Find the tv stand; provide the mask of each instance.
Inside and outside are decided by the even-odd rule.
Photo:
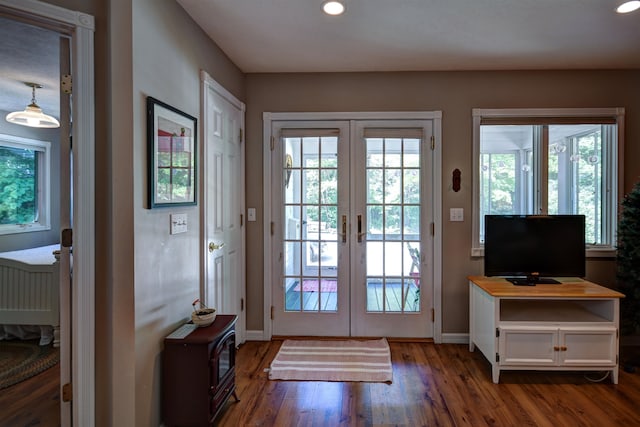
[[[472,352],[477,346],[492,365],[492,382],[498,383],[501,370],[610,371],[612,383],[618,384],[618,360],[619,300],[623,294],[581,279],[567,278],[560,284],[552,285],[540,284],[535,287],[515,286],[504,278],[476,276],[470,276],[470,330],[469,347]]]
[[[507,278],[506,280],[517,286],[534,286],[538,284],[560,284],[561,282],[552,278],[532,276],[529,276],[525,278],[521,277],[517,277]]]

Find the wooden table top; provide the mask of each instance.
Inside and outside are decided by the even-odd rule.
[[[578,278],[554,278],[562,283],[560,284],[538,284],[534,286],[517,286],[503,278],[497,277],[473,276],[468,276],[469,280],[492,296],[497,297],[520,297],[525,298],[529,297],[552,298],[624,298],[623,294],[600,285]]]

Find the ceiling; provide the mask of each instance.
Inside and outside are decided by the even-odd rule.
[[[48,114],[59,117],[59,41],[60,35],[56,32],[44,29],[6,18],[0,16],[0,110],[9,111],[24,110],[27,104],[31,103],[32,89],[23,82],[31,82],[43,85],[41,89],[36,90],[37,104]]]
[[[346,0],[347,11],[343,16],[331,17],[321,13],[321,0],[176,0],[244,73],[270,72],[419,71],[442,70],[532,70],[555,69],[640,69],[640,10],[623,16],[613,10],[623,0]],[[31,90],[22,82],[29,81],[44,85],[36,94],[38,103],[46,113],[59,117],[59,50],[58,33],[0,17],[0,110],[10,111],[23,110],[31,99]]]
[[[421,71],[432,70],[529,70],[552,69],[640,69],[640,10],[623,16],[613,10],[624,0],[346,0],[346,13],[338,17],[326,16],[321,10],[322,0],[176,0],[243,72]]]

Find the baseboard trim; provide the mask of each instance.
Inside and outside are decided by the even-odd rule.
[[[442,343],[451,344],[469,344],[469,333],[442,333]]]
[[[267,341],[269,340],[264,338],[264,331],[260,330],[246,330],[246,334],[245,339],[247,341]]]
[[[469,333],[443,333],[441,342],[445,344],[469,344]],[[271,339],[264,338],[264,330],[246,330],[246,341],[268,341]],[[432,340],[424,340],[428,342]]]

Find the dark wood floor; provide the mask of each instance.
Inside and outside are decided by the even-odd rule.
[[[393,384],[363,383],[269,381],[265,371],[281,346],[281,341],[249,342],[241,346],[237,354],[237,392],[240,402],[236,403],[232,397],[216,422],[217,426],[487,426],[596,426],[601,427],[640,426],[640,373],[631,374],[621,371],[618,385],[611,384],[608,378],[597,384],[588,380],[598,378],[598,373],[502,372],[500,384],[492,384],[490,365],[478,351],[470,353],[467,345],[390,342],[394,375]],[[0,391],[0,427],[59,426],[58,398],[59,369],[57,365],[34,378]]]
[[[237,356],[237,392],[240,402],[236,403],[232,397],[217,421],[218,426],[597,426],[640,426],[640,374],[621,372],[618,385],[613,385],[608,378],[600,383],[591,383],[600,373],[503,372],[500,384],[492,384],[490,365],[478,351],[470,353],[467,345],[390,342],[394,375],[393,384],[269,381],[264,370],[275,356],[281,341],[267,342],[249,342],[240,347]]]
[[[59,388],[60,380],[60,365],[57,364],[36,376],[4,389],[0,391],[0,427],[60,427],[60,408],[59,403],[60,399]]]

